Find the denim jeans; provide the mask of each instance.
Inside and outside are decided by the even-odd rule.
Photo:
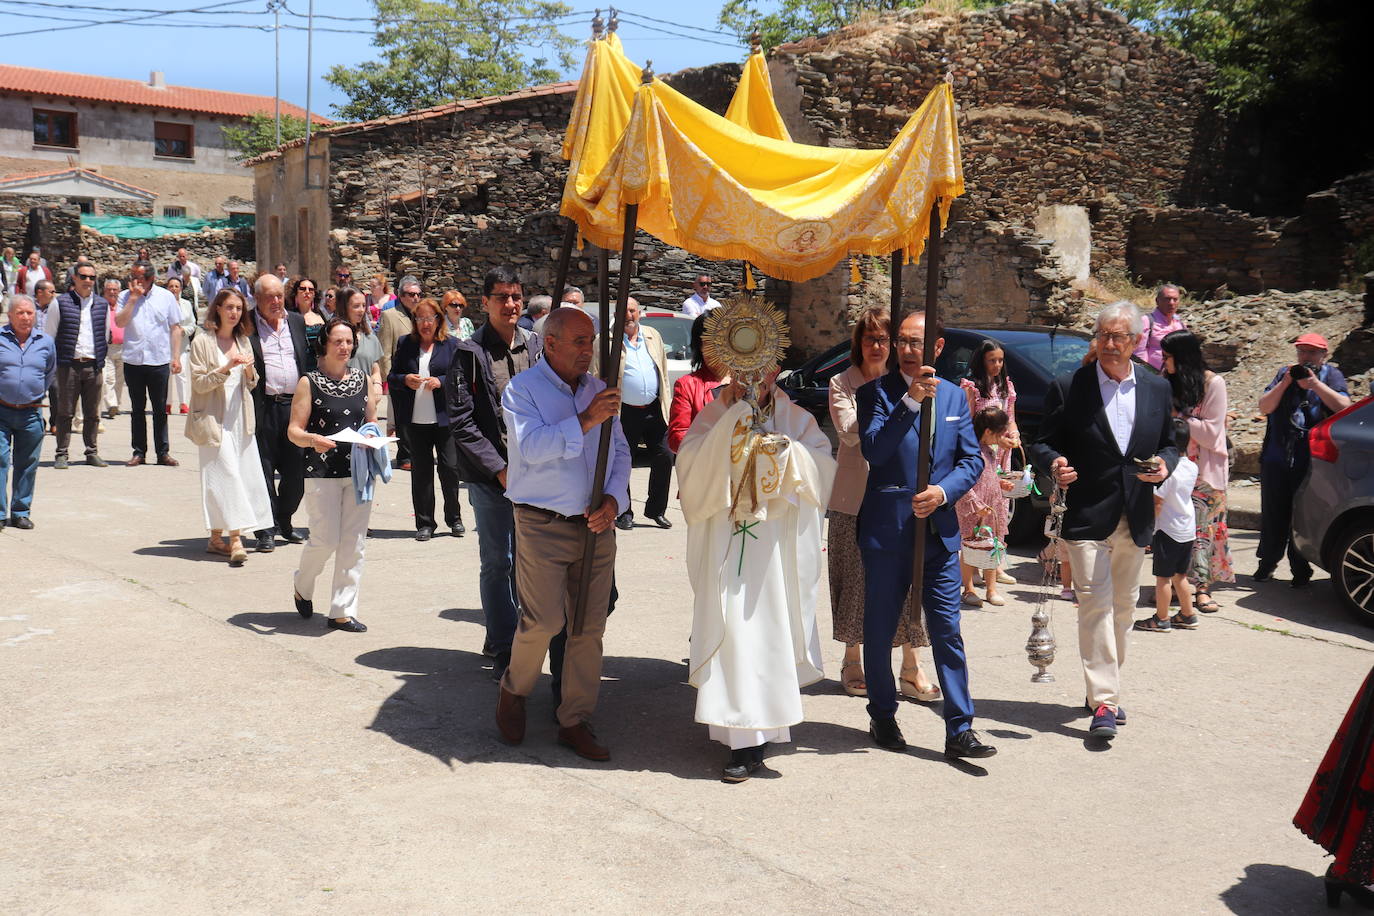
[[[470,503],[475,513],[480,556],[479,589],[486,626],[486,644],[498,654],[509,654],[518,621],[518,611],[514,567],[515,543],[513,506],[497,484],[471,481],[467,484]]]
[[[29,517],[45,430],[40,411],[36,408],[16,409],[0,406],[0,520],[15,517]],[[8,487],[11,470],[14,476],[12,502],[7,501],[9,493]]]

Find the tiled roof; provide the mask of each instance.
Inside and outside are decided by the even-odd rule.
[[[573,80],[525,88],[508,94],[456,101],[437,106],[360,122],[336,124],[322,129],[316,133],[332,136],[341,136],[380,127],[434,119],[461,112],[520,101],[576,93],[579,81]],[[299,138],[246,161],[247,166],[278,157],[282,151],[304,145],[304,138]]]
[[[0,64],[0,92],[20,93],[34,95],[239,117],[257,113],[273,114],[275,102],[273,97],[169,85],[157,89],[146,82]],[[300,118],[306,114],[301,107],[282,101],[282,112]],[[316,123],[333,123],[317,114],[313,117]]]
[[[98,183],[118,188],[139,196],[154,198],[158,196],[158,192],[109,177],[93,170],[77,167],[45,172],[29,173],[16,173],[0,177],[0,190],[27,183],[39,179],[56,178],[71,175],[78,175]]]

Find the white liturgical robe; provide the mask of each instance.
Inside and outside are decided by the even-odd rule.
[[[788,727],[803,720],[800,689],[824,677],[815,611],[822,565],[822,523],[836,467],[829,442],[810,414],[774,389],[774,413],[764,426],[774,439],[758,449],[752,466],[748,466],[751,408],[743,402],[727,406],[720,399],[704,407],[683,439],[677,461],[682,508],[688,524],[688,566],[695,597],[688,681],[698,689],[695,721],[711,726],[710,737],[736,749],[790,739]]]

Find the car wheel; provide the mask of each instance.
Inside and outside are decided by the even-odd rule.
[[[1367,523],[1357,525],[1343,533],[1333,554],[1333,578],[1338,594],[1349,611],[1364,623],[1374,626],[1374,525]]]

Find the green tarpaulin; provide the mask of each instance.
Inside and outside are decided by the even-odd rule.
[[[210,220],[181,217],[140,217],[109,215],[95,215],[83,214],[81,218],[82,225],[104,234],[127,239],[151,239],[171,235],[191,234],[210,228],[229,228],[246,225],[251,226],[255,222],[253,214],[236,214],[226,218]]]

